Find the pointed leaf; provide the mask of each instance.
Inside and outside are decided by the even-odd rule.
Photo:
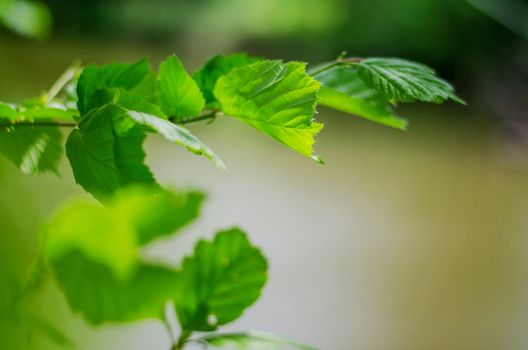
[[[313,149],[314,137],[324,125],[314,122],[313,117],[315,113],[316,95],[321,85],[305,72],[305,64],[294,62],[284,64],[279,61],[263,61],[252,64],[233,69],[230,73],[220,78],[216,84],[215,95],[220,102],[224,113],[237,118],[250,125],[288,147],[304,155],[313,157]]]
[[[195,248],[194,256],[185,258],[180,275],[181,283],[175,299],[175,305],[180,324],[184,330],[190,330],[209,331],[235,320],[242,314],[244,310],[257,300],[267,279],[267,262],[258,249],[251,245],[245,233],[238,229],[232,229],[225,231],[219,232],[213,241],[199,241]]]
[[[196,116],[201,112],[205,105],[205,101],[199,88],[195,81],[189,75],[185,70],[181,61],[175,56],[171,56],[160,65],[157,83],[157,92],[160,105],[164,113],[177,121],[187,117]]]
[[[447,82],[437,77],[435,71],[428,66],[410,61],[392,58],[369,58],[360,62],[358,66],[358,73],[360,78],[370,87],[380,92],[390,100],[404,102],[409,102],[420,101],[434,103],[442,103],[449,99],[464,104],[464,101],[455,95],[454,88]]]
[[[221,169],[226,170],[225,166],[221,159],[206,145],[184,128],[164,119],[149,114],[128,110],[127,115],[138,124],[149,128],[163,136],[168,140],[184,146],[188,150],[197,155],[202,155],[212,161],[215,165]]]

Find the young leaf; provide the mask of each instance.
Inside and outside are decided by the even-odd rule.
[[[233,69],[230,73],[220,78],[217,83],[214,91],[216,98],[220,101],[224,113],[237,118],[269,136],[286,146],[304,155],[317,159],[313,154],[314,137],[324,125],[314,122],[313,117],[315,113],[316,95],[321,85],[305,72],[305,64],[294,62],[284,64],[279,61],[263,61]]]
[[[78,202],[66,207],[59,211],[47,225],[45,230],[44,251],[45,256],[52,262],[60,261],[67,253],[78,252],[90,260],[107,267],[110,272],[118,278],[125,280],[129,278],[136,266],[137,258],[137,246],[134,228],[127,215],[115,215],[109,210],[97,204]]]
[[[26,125],[22,126],[13,126],[0,128],[0,152],[10,159],[24,174],[38,174],[47,171],[51,171],[57,173],[57,167],[63,151],[62,138],[62,134],[57,127],[36,127]]]
[[[437,77],[434,70],[425,65],[405,60],[392,58],[370,58],[361,61],[358,65],[358,75],[368,86],[380,92],[387,98],[393,101],[408,102],[420,101],[434,103],[441,103],[449,99],[464,104],[464,101],[455,95],[454,88],[447,82]]]
[[[11,105],[1,102],[0,103],[0,120],[2,119],[15,120],[17,116],[17,111]]]
[[[159,103],[164,113],[177,121],[187,117],[196,116],[201,112],[205,105],[205,101],[199,88],[195,81],[189,76],[180,60],[175,56],[171,56],[160,65],[157,83],[157,94],[159,99]]]
[[[198,217],[202,203],[205,198],[203,193],[194,191],[186,192],[174,192],[135,186],[119,193],[113,199],[109,206],[115,215],[129,218],[136,232],[136,238],[139,245],[143,245],[155,239],[174,233],[193,221]]]
[[[87,191],[100,200],[115,192],[120,188],[129,184],[155,184],[156,182],[147,166],[144,164],[145,154],[142,148],[142,144],[146,137],[145,132],[131,120],[127,119],[126,112],[121,108],[114,105],[107,105],[97,109],[93,110],[83,118],[79,124],[79,129],[73,130],[68,138],[66,145],[66,153],[71,165],[76,181]]]
[[[161,266],[144,263],[138,263],[135,269],[127,279],[117,278],[107,266],[89,259],[76,250],[65,255],[60,259],[52,261],[53,272],[58,283],[65,295],[71,308],[75,311],[80,312],[87,321],[96,325],[108,322],[129,322],[149,318],[162,318],[164,306],[177,288],[178,282],[178,274],[174,270]]]
[[[244,53],[238,53],[225,56],[219,55],[215,56],[209,60],[207,62],[201,69],[194,73],[192,77],[196,81],[204,96],[206,102],[206,106],[209,108],[219,109],[221,107],[214,95],[214,89],[218,80],[221,76],[225,75],[235,68],[256,62],[259,59],[251,57]]]
[[[127,115],[138,124],[147,127],[163,136],[168,140],[184,146],[188,150],[197,155],[203,155],[221,169],[226,170],[224,163],[222,161],[212,150],[184,128],[174,124],[169,121],[149,114],[133,111],[127,111]]]
[[[101,104],[114,103],[120,106],[130,119],[136,123],[145,127],[149,130],[157,133],[163,136],[168,140],[183,146],[192,153],[199,155],[203,155],[210,160],[221,169],[226,170],[225,166],[221,160],[208,146],[204,144],[187,130],[168,121],[166,116],[158,106],[149,102],[147,97],[121,89],[105,89],[98,92],[95,97]]]
[[[117,63],[101,66],[91,65],[86,67],[83,71],[80,77],[77,85],[78,105],[78,109],[82,117],[93,108],[100,107],[92,100],[95,92],[105,88],[123,88],[129,90],[139,85],[146,77],[150,72],[150,67],[147,59],[143,59],[133,64],[117,64]]]
[[[29,120],[33,121],[38,120],[58,120],[73,121],[78,114],[78,112],[73,110],[54,107],[34,107],[29,109],[21,110],[18,114],[16,119],[23,120]]]
[[[232,229],[225,231],[219,232],[213,242],[201,241],[195,246],[194,256],[184,259],[180,275],[181,283],[175,298],[175,306],[180,323],[183,329],[189,331],[209,331],[235,320],[242,314],[244,310],[257,300],[267,279],[267,262],[258,249],[251,245],[245,233],[238,229]]]
[[[407,124],[406,120],[397,116],[392,112],[388,102],[381,94],[369,88],[358,76],[356,68],[352,67],[337,66],[313,76],[324,85],[319,92],[319,103],[328,107],[358,116],[374,122],[399,129],[405,129]]]
[[[206,335],[196,339],[193,339],[193,341],[206,344],[212,347],[224,349],[246,349],[259,350],[257,349],[268,350],[294,349],[301,350],[317,350],[316,348],[309,346],[287,339],[282,338],[274,335],[262,332],[241,332],[239,333],[216,334],[210,335]]]
[[[179,229],[197,216],[197,208],[201,199],[199,193],[170,193],[157,188],[143,187],[133,187],[122,191],[110,200],[107,207],[87,202],[76,202],[59,211],[43,229],[43,254],[51,265],[57,281],[64,292],[72,309],[80,312],[90,323],[97,324],[110,321],[130,321],[150,317],[161,317],[164,304],[176,293],[179,280],[177,271],[164,267],[146,263],[140,260],[138,251],[141,246],[157,236],[164,235]]]

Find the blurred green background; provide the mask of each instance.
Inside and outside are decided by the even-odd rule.
[[[260,329],[279,333],[326,349],[399,350],[514,350],[528,348],[528,333],[524,332],[528,311],[528,0],[199,0],[187,1],[165,0],[49,0],[35,13],[21,7],[2,19],[2,7],[12,0],[0,0],[0,96],[0,100],[13,101],[34,95],[49,87],[60,73],[77,57],[85,63],[106,63],[117,60],[131,61],[148,55],[155,65],[168,54],[177,53],[192,72],[214,54],[244,51],[260,56],[315,62],[333,59],[343,50],[354,56],[399,56],[428,63],[455,84],[469,106],[404,106],[399,113],[411,118],[409,132],[396,131],[322,108],[317,119],[327,123],[315,146],[328,165],[321,167],[271,142],[253,130],[228,119],[219,119],[212,125],[195,125],[191,129],[223,158],[231,172],[223,174],[201,159],[153,137],[148,143],[148,162],[162,183],[203,188],[211,195],[200,222],[175,240],[154,246],[152,255],[175,262],[191,248],[196,237],[210,235],[216,228],[238,224],[247,229],[271,260],[270,281],[260,302],[229,329]],[[38,250],[37,229],[65,199],[83,195],[74,183],[68,163],[63,162],[60,176],[25,177],[2,157],[0,161],[0,252],[3,275],[24,280]],[[46,282],[43,297],[32,297],[27,308],[70,336],[81,349],[167,349],[169,343],[162,327],[155,322],[144,322],[125,327],[105,326],[94,330],[70,312],[54,285]],[[57,349],[48,338],[13,320],[0,322],[0,336],[10,344],[9,349]],[[9,288],[0,288],[0,305],[9,298]]]

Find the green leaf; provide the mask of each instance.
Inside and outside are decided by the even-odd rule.
[[[357,69],[352,67],[337,66],[315,75],[315,78],[323,84],[319,94],[319,103],[328,107],[358,116],[377,123],[404,130],[408,122],[403,118],[396,116],[392,111],[387,100],[379,93],[369,88],[358,76]]]
[[[38,174],[47,171],[51,171],[57,173],[57,168],[63,151],[62,138],[62,134],[57,127],[36,127],[26,125],[22,126],[13,126],[0,128],[0,152],[7,157],[26,174]]]
[[[43,229],[43,255],[50,264],[59,285],[64,292],[72,309],[81,313],[90,323],[97,324],[110,321],[129,321],[152,317],[161,317],[164,305],[177,293],[179,282],[177,271],[140,260],[139,248],[157,235],[166,235],[177,230],[195,218],[201,198],[199,193],[170,193],[155,187],[132,187],[124,190],[109,200],[107,207],[84,201],[77,201],[60,210]]]
[[[23,110],[18,113],[18,119],[25,120],[32,120],[30,121],[39,120],[60,120],[73,121],[76,116],[79,115],[77,111],[54,107],[35,107]]]
[[[174,54],[161,63],[157,83],[157,94],[159,99],[159,103],[164,113],[177,121],[185,118],[199,115],[205,105],[205,101],[197,84],[189,75],[185,70],[182,63]]]
[[[220,101],[224,113],[237,118],[269,136],[284,145],[304,155],[317,159],[313,154],[314,137],[323,128],[322,124],[314,122],[313,117],[315,113],[316,96],[321,84],[305,73],[305,64],[296,62],[284,63],[277,61],[262,61],[252,64],[233,69],[230,73],[220,78],[217,83],[214,91],[216,98]]]
[[[179,230],[193,221],[199,216],[201,206],[205,197],[203,193],[195,191],[183,192],[173,192],[135,186],[119,193],[112,201],[110,205],[113,213],[118,216],[128,217],[136,232],[136,236],[138,244],[143,245],[155,239],[172,234]]]
[[[0,24],[2,24],[17,34],[34,39],[43,39],[47,37],[51,29],[52,21],[51,15],[47,7],[40,2],[34,1],[20,1],[4,0],[0,2]]]
[[[441,103],[449,99],[464,104],[465,102],[455,95],[454,88],[447,82],[437,77],[435,71],[429,67],[422,64],[400,59],[390,58],[370,58],[361,61],[358,65],[358,75],[368,86],[380,92],[387,98],[393,101],[408,102],[420,101],[434,103]]]
[[[206,344],[210,346],[225,349],[249,349],[256,350],[260,349],[264,350],[283,349],[312,350],[316,350],[316,348],[309,346],[287,339],[263,332],[241,332],[239,333],[232,333],[207,335],[193,340],[193,341]]]
[[[78,251],[89,259],[105,266],[116,276],[122,279],[127,279],[135,269],[137,257],[137,246],[134,228],[127,215],[116,215],[111,211],[101,206],[92,203],[78,202],[64,208],[57,213],[46,227],[44,246],[44,251],[47,258],[52,261],[60,260],[65,255],[74,251]]]
[[[176,125],[169,121],[149,114],[133,111],[127,111],[127,115],[138,124],[145,126],[165,137],[168,140],[183,146],[188,150],[197,155],[202,155],[212,161],[215,165],[221,169],[226,170],[225,166],[221,159],[207,146],[183,127]]]
[[[77,85],[78,105],[79,111],[82,117],[93,108],[101,106],[93,102],[94,93],[105,88],[122,88],[130,90],[141,84],[151,71],[147,58],[132,64],[121,64],[115,63],[102,66],[91,65],[86,67],[83,71],[80,77]]]
[[[0,102],[0,119],[7,119],[12,121],[16,119],[17,115],[17,112],[15,108],[11,105],[6,103]]]
[[[162,318],[164,305],[170,300],[178,284],[178,275],[176,271],[160,266],[143,263],[139,263],[127,279],[117,278],[108,267],[87,258],[78,252],[72,252],[52,262],[53,270],[56,278],[67,299],[70,306],[73,310],[81,313],[86,320],[93,324],[101,324],[107,322],[127,322],[149,318]]]
[[[197,83],[202,92],[206,102],[206,106],[209,108],[219,109],[221,107],[214,95],[214,89],[218,80],[221,76],[225,75],[235,68],[256,62],[258,58],[249,57],[247,54],[241,53],[226,56],[220,55],[215,56],[207,61],[207,63],[199,70],[193,74],[193,78]]]
[[[184,259],[180,275],[181,283],[175,299],[175,305],[180,324],[184,330],[193,331],[209,331],[235,320],[243,313],[244,309],[253,304],[259,297],[267,278],[267,262],[258,249],[251,245],[245,233],[235,228],[230,230],[219,232],[213,242],[201,241],[196,245],[193,256]]]
[[[93,110],[82,119],[78,129],[72,131],[66,143],[66,153],[71,165],[77,183],[90,193],[100,200],[115,192],[120,188],[130,184],[152,184],[156,183],[149,169],[144,163],[145,155],[142,145],[146,137],[145,132],[131,120],[127,116],[126,110],[114,105],[107,105],[97,109]]]
[[[226,167],[219,157],[206,145],[184,128],[174,124],[167,120],[167,117],[158,106],[149,102],[147,97],[121,89],[107,89],[99,91],[95,98],[103,104],[112,102],[124,108],[128,117],[136,123],[145,127],[149,130],[157,133],[163,136],[168,140],[183,146],[188,150],[197,155],[203,155],[210,160],[221,169],[226,170]]]

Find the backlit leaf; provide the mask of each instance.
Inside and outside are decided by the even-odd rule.
[[[215,95],[222,105],[223,112],[227,115],[235,117],[248,124],[286,146],[304,155],[318,159],[313,153],[314,136],[322,129],[323,125],[314,121],[315,107],[320,83],[305,73],[305,65],[297,62],[285,63],[278,61],[263,61],[233,69],[230,73],[220,78],[216,84]]]
[[[57,167],[63,152],[62,135],[61,131],[56,127],[37,127],[28,125],[18,126],[0,127],[0,152],[10,159],[24,174],[37,174],[47,171],[57,172]]]
[[[243,53],[224,56],[220,55],[215,56],[209,60],[207,62],[202,68],[193,74],[193,78],[197,83],[202,92],[206,101],[206,106],[210,108],[221,108],[220,104],[214,96],[214,89],[218,80],[221,76],[225,75],[235,68],[256,62],[258,59],[249,56]]]
[[[197,84],[189,75],[186,71],[181,61],[175,56],[171,56],[164,61],[160,65],[157,83],[157,94],[159,99],[159,103],[164,113],[177,121],[189,117],[196,116],[201,112],[205,105],[205,101]]]

